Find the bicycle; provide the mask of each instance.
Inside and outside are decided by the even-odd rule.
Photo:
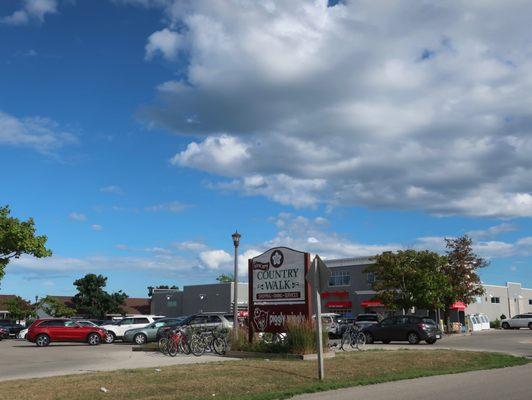
[[[356,348],[358,350],[364,350],[366,343],[366,335],[357,327],[353,325],[348,325],[342,336],[341,342],[340,349],[346,351],[346,348],[344,348],[344,345],[348,345],[352,348]]]
[[[190,347],[187,338],[186,334],[180,328],[176,328],[176,329],[169,332],[166,337],[161,338],[159,341],[159,348],[162,353],[174,357],[180,352],[184,354],[190,354]]]

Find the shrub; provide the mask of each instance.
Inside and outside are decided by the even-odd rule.
[[[499,319],[495,319],[495,320],[490,322],[490,328],[496,329],[500,329],[501,325],[501,321]]]
[[[248,333],[247,329],[240,329],[238,339],[231,338],[231,350],[238,351],[269,353],[304,354],[309,354],[316,353],[315,327],[313,322],[307,320],[306,322],[295,324],[296,323],[286,325],[286,340],[278,342],[274,342],[269,340],[262,340],[257,333],[255,334],[253,342],[249,344],[248,337]],[[324,332],[323,337],[324,349],[327,349],[328,340],[327,333]]]

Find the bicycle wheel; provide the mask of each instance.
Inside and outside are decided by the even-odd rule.
[[[213,348],[215,353],[219,355],[223,355],[226,353],[227,349],[227,343],[225,339],[220,337],[218,337],[213,340],[212,345]]]
[[[204,354],[205,348],[201,339],[202,338],[196,337],[192,337],[192,338],[189,344],[190,349],[191,353],[195,356],[200,356]]]
[[[168,345],[168,355],[172,356],[170,357],[174,357],[177,355],[178,351],[178,344],[173,340],[171,340]]]
[[[350,345],[351,341],[351,336],[349,332],[345,332],[342,336],[341,340],[340,349],[344,351],[346,351],[346,349],[344,346]]]
[[[366,335],[362,332],[358,332],[356,336],[355,342],[357,350],[364,350],[366,345]]]
[[[168,354],[168,338],[163,337],[163,338],[160,339],[158,343],[159,349],[163,354]]]
[[[183,337],[180,341],[179,346],[179,351],[184,354],[187,355],[191,354],[190,353],[190,348],[188,343]]]

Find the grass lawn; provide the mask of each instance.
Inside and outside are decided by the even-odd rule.
[[[247,360],[193,365],[161,367],[162,372],[156,372],[153,368],[103,372],[47,378],[13,381],[0,383],[0,399],[58,399],[72,400],[121,399],[214,399],[275,399],[286,398],[296,394],[417,377],[520,365],[528,363],[526,359],[502,354],[443,350],[426,351],[401,350],[397,351],[374,351],[339,353],[336,358],[325,360],[326,381],[320,382],[316,380],[316,361]],[[107,393],[99,392],[102,385],[108,389]]]

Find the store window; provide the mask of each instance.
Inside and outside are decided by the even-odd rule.
[[[350,283],[350,275],[348,271],[332,271],[332,273],[329,280],[329,286],[348,286]]]
[[[498,297],[492,297],[491,299],[491,303],[497,304],[500,303],[500,298]]]
[[[369,284],[373,284],[375,281],[375,273],[373,272],[368,272],[367,275],[367,283]]]
[[[532,299],[529,299],[529,305],[532,305]]]

